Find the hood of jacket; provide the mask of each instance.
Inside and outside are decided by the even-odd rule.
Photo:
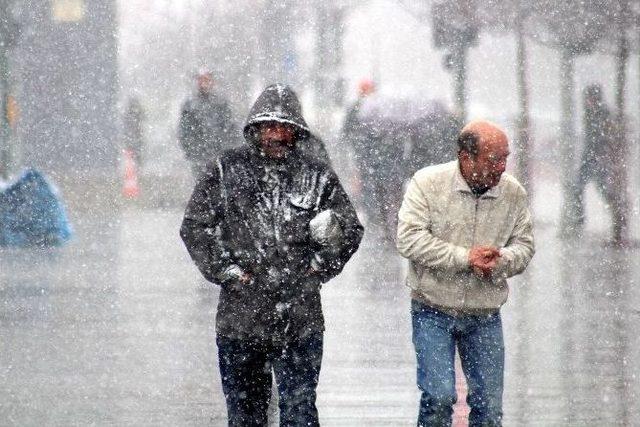
[[[260,95],[255,102],[250,111],[244,130],[245,139],[252,144],[256,144],[259,136],[258,131],[258,127],[261,123],[268,122],[276,122],[290,124],[296,128],[296,140],[306,139],[310,133],[308,126],[302,115],[302,109],[298,98],[294,91],[287,85],[279,84],[274,84],[267,87]]]

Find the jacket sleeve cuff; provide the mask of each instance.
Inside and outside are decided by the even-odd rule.
[[[494,270],[493,277],[501,277],[505,279],[509,277],[508,269],[509,265],[512,255],[511,251],[505,248],[501,248],[499,251],[500,253],[500,257]]]
[[[235,264],[231,264],[222,271],[222,272],[217,275],[218,280],[222,282],[226,282],[239,280],[243,276],[244,272],[239,266]]]
[[[312,259],[311,258],[310,267],[316,271],[323,271],[325,268],[325,261],[322,256],[316,253]]]
[[[469,254],[470,250],[466,248],[462,247],[456,247],[454,251],[454,258],[457,265],[459,265],[461,270],[469,269]]]

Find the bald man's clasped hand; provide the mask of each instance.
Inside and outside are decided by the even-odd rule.
[[[476,246],[470,249],[468,258],[470,266],[476,276],[482,279],[490,279],[495,268],[500,257],[499,249],[491,246]]]

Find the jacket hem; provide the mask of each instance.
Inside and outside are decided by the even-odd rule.
[[[451,307],[447,307],[432,303],[422,294],[416,290],[412,290],[411,295],[412,300],[414,300],[431,308],[453,317],[472,316],[486,316],[498,313],[501,307],[485,308]]]

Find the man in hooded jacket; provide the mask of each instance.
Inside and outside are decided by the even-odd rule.
[[[329,165],[303,153],[298,146],[309,140],[311,134],[301,112],[300,104],[294,92],[285,85],[273,85],[266,88],[252,107],[244,132],[247,145],[226,152],[210,165],[195,189],[187,207],[180,233],[191,256],[205,278],[221,286],[216,322],[220,370],[230,426],[266,426],[273,370],[278,388],[281,425],[319,425],[315,399],[321,362],[324,323],[320,297],[321,284],[336,276],[357,249],[363,234],[363,228],[336,175]]]

